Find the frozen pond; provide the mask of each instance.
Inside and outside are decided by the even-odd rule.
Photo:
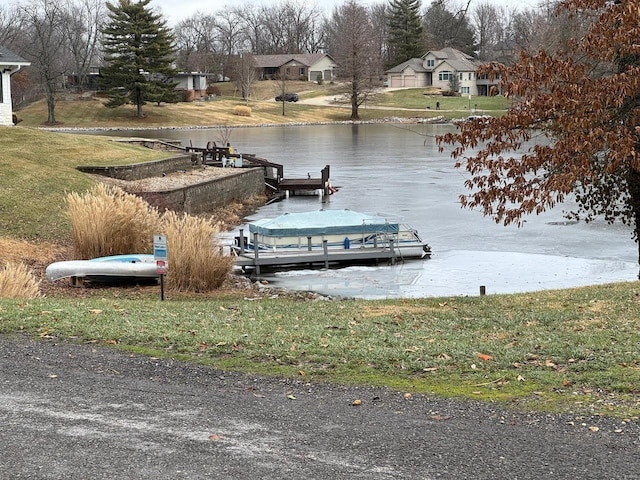
[[[509,293],[635,280],[638,272],[637,249],[628,227],[597,221],[589,224],[565,222],[562,205],[542,215],[527,217],[523,227],[497,225],[479,212],[460,209],[458,198],[464,190],[465,171],[455,170],[448,151],[439,153],[435,144],[435,135],[447,131],[452,126],[333,125],[306,127],[280,127],[233,129],[230,140],[236,151],[256,154],[284,165],[285,177],[318,176],[322,167],[330,164],[332,184],[340,190],[323,202],[316,197],[295,197],[263,207],[249,219],[273,217],[286,212],[303,212],[322,208],[345,209],[398,216],[418,230],[424,240],[432,246],[433,256],[429,261],[412,261],[394,266],[354,267],[332,270],[298,270],[261,276],[277,286],[292,289],[310,290],[329,295],[368,298],[477,295],[482,284],[488,293]],[[163,130],[157,131],[128,132],[134,135],[178,139],[187,144],[203,146],[210,140],[216,140],[216,130]]]

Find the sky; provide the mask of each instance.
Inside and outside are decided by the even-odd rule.
[[[257,5],[274,3],[278,0],[236,0],[222,1],[200,0],[152,0],[150,4],[152,7],[160,9],[163,14],[170,25],[174,25],[180,21],[193,15],[198,11],[207,13],[214,11],[218,11],[228,5],[238,6],[243,5]],[[512,8],[516,5],[518,9],[531,8],[538,4],[540,0],[471,0],[470,8],[473,9],[474,5],[486,2],[498,6],[502,6]],[[343,0],[315,0],[316,4],[321,6],[329,12],[336,6],[341,4]],[[360,0],[359,3],[366,5],[380,3],[386,0]],[[422,0],[423,7],[430,4],[432,0]],[[455,0],[455,4],[466,4],[466,0]],[[0,5],[6,2],[10,0],[0,0]]]

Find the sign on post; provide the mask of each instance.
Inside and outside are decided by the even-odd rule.
[[[154,237],[154,259],[156,263],[156,273],[160,275],[166,275],[168,268],[167,241],[166,236],[155,234]]]

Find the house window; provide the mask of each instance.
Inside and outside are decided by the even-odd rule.
[[[300,68],[299,69],[299,76],[301,77],[305,76],[305,69],[306,68],[302,67]]]
[[[464,94],[469,94],[470,92],[470,87],[461,87],[461,93]]]
[[[454,74],[450,71],[442,71],[440,72],[439,73],[439,81],[450,81],[453,75]]]
[[[463,79],[463,74],[461,71],[459,74],[459,80],[462,81]]]
[[[472,72],[469,72],[468,75],[468,80],[472,80],[472,74],[473,76]]]
[[[427,62],[427,67],[434,67],[435,63],[436,62],[432,59],[428,59]]]

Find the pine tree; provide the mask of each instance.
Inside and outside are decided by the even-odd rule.
[[[422,20],[420,11],[421,7],[421,0],[390,0],[388,18],[389,46],[392,51],[392,64],[396,65],[412,58],[418,58],[424,54]]]
[[[109,100],[105,106],[113,108],[129,103],[137,106],[137,117],[143,118],[142,106],[149,100],[157,102],[177,102],[176,84],[170,80],[176,72],[173,66],[175,49],[173,36],[162,17],[147,7],[151,0],[142,0],[135,2],[128,0],[119,0],[117,4],[107,3],[110,22],[102,29],[104,36],[105,66],[101,71],[102,85],[109,91]]]

